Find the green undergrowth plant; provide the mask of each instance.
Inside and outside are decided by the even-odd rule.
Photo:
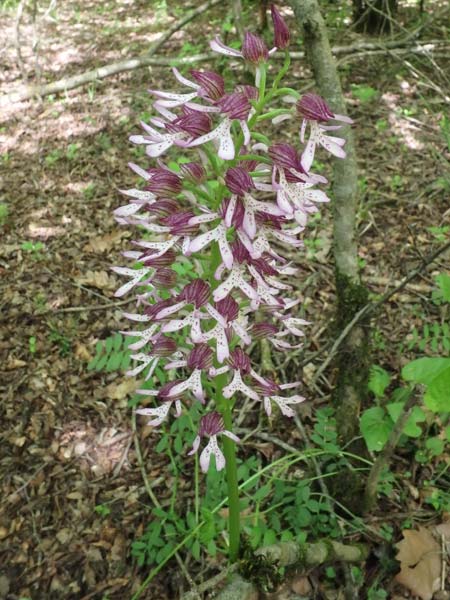
[[[406,345],[407,350],[418,350],[425,353],[444,354],[450,354],[450,328],[448,316],[446,313],[450,304],[450,275],[441,272],[435,279],[436,286],[431,295],[431,303],[438,308],[447,306],[442,318],[438,320],[434,320],[430,323],[426,321],[421,328],[413,327]]]

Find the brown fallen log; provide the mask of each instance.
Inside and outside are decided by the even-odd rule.
[[[203,53],[181,58],[159,57],[153,56],[156,52],[175,31],[181,28],[178,22],[177,29],[173,28],[163,36],[165,40],[159,40],[151,50],[144,56],[136,57],[123,61],[112,63],[89,71],[40,86],[24,86],[0,97],[0,108],[16,103],[25,101],[37,96],[42,97],[52,94],[64,92],[124,72],[147,66],[180,66],[194,64],[218,58],[215,53]],[[406,53],[420,54],[424,52],[432,52],[438,49],[447,47],[443,40],[433,40],[423,43],[399,41],[382,44],[367,42],[362,42],[346,46],[336,46],[331,48],[333,54],[337,56],[365,52],[389,52],[394,50]],[[304,52],[291,52],[291,57],[296,60],[304,58]],[[222,0],[214,0],[209,6],[217,4]],[[281,54],[278,58],[284,58]]]

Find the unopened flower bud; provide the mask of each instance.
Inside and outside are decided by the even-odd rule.
[[[273,4],[271,6],[271,14],[273,23],[274,31],[274,44],[277,48],[281,49],[285,49],[289,46],[290,38],[290,32],[284,20],[281,16],[279,12]]]

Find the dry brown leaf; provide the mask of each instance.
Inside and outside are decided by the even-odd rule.
[[[130,378],[123,380],[120,384],[114,383],[107,386],[106,391],[106,397],[113,400],[122,400],[132,393],[134,393],[140,386],[142,384],[134,379]]]
[[[105,271],[93,271],[89,270],[80,277],[76,278],[76,282],[82,285],[86,285],[98,288],[99,289],[115,289],[117,285],[115,278],[110,275]]]
[[[87,347],[83,344],[77,342],[75,345],[75,357],[81,360],[88,362],[92,359],[91,355]]]
[[[124,237],[129,236],[129,232],[117,230],[109,234],[104,235],[96,237],[90,240],[89,243],[84,246],[83,251],[87,252],[102,253],[112,248]]]
[[[397,544],[398,552],[397,558],[401,564],[401,571],[396,577],[397,581],[409,589],[423,600],[431,600],[434,592],[440,590],[440,579],[441,565],[440,546],[427,529],[420,527],[418,531],[410,530],[403,530],[403,537],[404,539]]]

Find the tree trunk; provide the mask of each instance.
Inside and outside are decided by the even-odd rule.
[[[392,33],[394,28],[394,20],[397,10],[397,0],[353,0],[353,21],[356,31],[371,34],[381,34]]]
[[[337,301],[337,328],[341,332],[367,302],[368,294],[359,277],[356,232],[357,192],[357,170],[353,132],[349,127],[345,127],[337,134],[346,139],[347,159],[333,159],[333,174],[334,252]],[[368,323],[365,318],[349,331],[337,359],[338,379],[334,396],[339,442],[347,447],[359,434],[359,418],[360,408],[367,396],[367,385],[369,364]],[[331,52],[325,24],[320,12],[317,0],[290,0],[296,17],[303,30],[306,51],[320,94],[337,114],[346,114],[345,103],[335,62]],[[354,505],[360,501],[363,484],[360,477],[350,470],[345,477],[339,476],[341,487],[339,494],[341,501],[358,512],[362,507]],[[351,450],[356,453],[362,452],[363,448],[352,445]]]

